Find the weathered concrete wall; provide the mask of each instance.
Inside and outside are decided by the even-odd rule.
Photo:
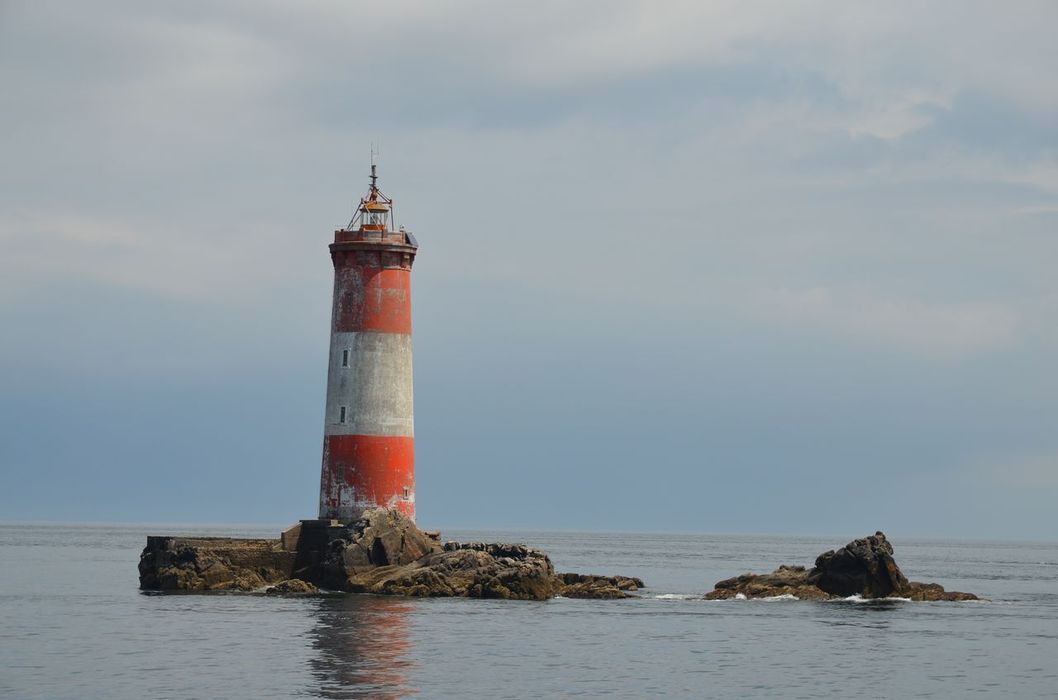
[[[331,337],[331,344],[325,417],[325,435],[414,436],[412,363],[412,344],[410,335],[373,332],[334,332]],[[340,409],[346,407],[344,421]]]
[[[139,564],[140,588],[163,590],[255,590],[269,584],[293,578],[297,553],[282,548],[279,540],[263,539],[200,538],[149,536]]]

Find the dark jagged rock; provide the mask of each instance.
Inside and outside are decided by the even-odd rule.
[[[359,574],[373,571],[383,567],[398,567],[408,565],[431,553],[440,551],[441,547],[436,540],[417,528],[414,522],[396,510],[374,509],[368,511],[357,521],[344,528],[340,528],[326,545],[319,571],[315,572],[324,587],[340,590],[348,590],[356,585],[349,584],[349,580]]]
[[[893,548],[881,531],[874,535],[852,541],[840,549],[828,551],[818,556],[814,567],[808,576],[808,582],[828,593],[842,597],[857,595],[869,598],[889,597],[908,587],[908,582],[893,559]]]
[[[705,595],[707,599],[727,599],[742,596],[746,598],[759,598],[789,595],[804,600],[822,600],[848,597],[856,595],[872,599],[892,597],[907,598],[918,601],[949,601],[978,600],[977,596],[967,593],[945,591],[939,584],[926,584],[908,581],[893,559],[893,548],[881,531],[874,535],[852,541],[840,549],[826,552],[818,556],[812,569],[807,571],[803,566],[781,566],[770,574],[760,575],[749,573],[718,582],[713,591]]]
[[[382,566],[410,564],[426,555],[441,550],[439,543],[419,529],[415,523],[398,510],[374,509],[366,512],[363,517],[345,530],[344,566],[351,571]]]
[[[257,590],[274,583],[266,593],[311,593],[320,588],[352,592],[424,597],[449,596],[507,599],[544,600],[557,596],[606,599],[626,598],[644,585],[638,578],[557,574],[546,552],[517,544],[439,542],[436,534],[424,532],[398,510],[368,510],[361,519],[344,527],[327,521],[305,521],[286,532],[280,540],[236,540],[221,538],[149,538],[140,563],[140,588],[167,590]]]

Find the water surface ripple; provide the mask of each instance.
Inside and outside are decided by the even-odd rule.
[[[521,541],[549,550],[558,569],[641,576],[650,587],[637,600],[516,602],[451,599],[410,600],[369,596],[275,598],[241,595],[149,595],[137,591],[136,562],[147,533],[274,536],[278,528],[0,524],[0,698],[399,698],[648,697],[662,695],[673,697],[1056,697],[1058,683],[1058,543],[976,542],[893,538],[897,560],[910,577],[988,596],[985,603],[706,601],[697,598],[717,580],[747,571],[765,571],[780,563],[811,563],[815,555],[864,532],[825,538],[760,536],[534,532],[445,531],[449,539]]]

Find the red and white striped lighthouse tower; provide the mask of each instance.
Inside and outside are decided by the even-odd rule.
[[[378,189],[376,171],[372,163],[370,189],[347,228],[335,231],[334,243],[329,246],[335,271],[319,514],[321,519],[336,519],[344,523],[358,519],[365,510],[378,507],[397,508],[414,520],[415,502],[411,312],[411,269],[419,244],[406,230],[391,231],[392,201]]]

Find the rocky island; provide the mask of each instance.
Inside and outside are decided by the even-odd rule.
[[[167,591],[257,591],[276,594],[314,593],[323,590],[425,597],[435,596],[543,600],[557,596],[605,599],[626,598],[645,584],[635,577],[557,573],[545,552],[518,544],[440,542],[439,534],[423,531],[397,509],[368,509],[360,519],[346,526],[327,520],[303,521],[283,533],[279,539],[149,537],[139,561],[140,589]]]
[[[645,583],[636,577],[557,573],[546,552],[520,544],[441,542],[438,533],[423,531],[397,509],[368,509],[360,519],[347,525],[321,520],[302,521],[275,539],[150,537],[138,562],[141,590],[196,592],[237,591],[276,594],[309,594],[327,591],[420,597],[465,597],[503,599],[544,600],[559,596],[575,598],[616,599],[632,597]],[[747,573],[721,581],[703,598],[711,600],[789,597],[804,600],[826,600],[858,596],[869,599],[901,598],[916,601],[956,601],[979,600],[975,594],[946,590],[940,584],[909,581],[893,559],[893,547],[882,531],[817,556],[814,567],[783,565],[768,574]]]
[[[912,582],[907,579],[893,559],[894,548],[881,531],[874,535],[852,541],[840,549],[824,552],[818,556],[812,569],[801,566],[782,565],[770,574],[745,574],[718,582],[714,590],[705,595],[706,599],[715,600],[741,597],[746,599],[788,596],[803,600],[823,600],[856,596],[870,599],[901,598],[917,601],[955,601],[978,600],[974,594],[945,590],[940,584]]]

